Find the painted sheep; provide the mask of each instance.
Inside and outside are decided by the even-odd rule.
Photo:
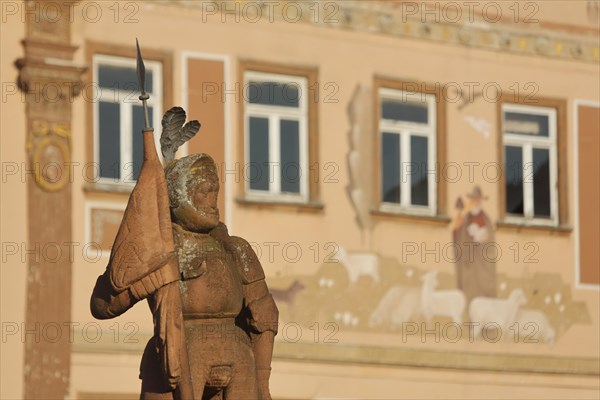
[[[369,321],[369,328],[375,328],[381,326],[388,321],[391,328],[396,329],[402,326],[402,323],[411,321],[419,317],[421,313],[420,310],[420,289],[416,288],[409,288],[402,286],[394,286],[388,290],[379,303],[375,310],[371,313]]]
[[[462,324],[462,317],[466,303],[465,295],[461,291],[456,289],[435,291],[438,284],[437,275],[437,271],[430,271],[422,276],[421,279],[423,281],[421,293],[421,307],[423,315],[426,321],[430,323],[432,316],[439,316],[450,317],[454,323]]]
[[[337,255],[340,262],[343,264],[347,271],[350,283],[356,283],[359,277],[362,275],[370,276],[376,284],[380,281],[379,270],[379,260],[377,255],[368,253],[355,253],[349,254],[340,244]]]
[[[555,331],[549,322],[545,314],[541,310],[527,309],[519,309],[516,314],[514,323],[516,323],[519,330],[519,335],[525,338],[525,341],[528,342],[540,339],[551,345],[554,341],[555,337]]]
[[[501,299],[486,297],[476,297],[471,301],[469,309],[469,316],[472,323],[476,323],[474,330],[475,337],[479,335],[486,324],[495,323],[505,333],[514,322],[519,308],[526,303],[526,298],[522,289],[517,288],[510,293],[509,297],[505,299]]]

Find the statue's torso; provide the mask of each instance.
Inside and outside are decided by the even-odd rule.
[[[182,310],[185,319],[236,317],[243,307],[243,297],[242,280],[237,266],[230,254],[226,252],[222,244],[207,234],[201,234],[184,231],[180,226],[174,226],[173,232],[179,260],[179,267],[182,278],[180,282],[180,289],[182,297]]]

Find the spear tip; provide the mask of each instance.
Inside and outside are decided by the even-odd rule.
[[[138,82],[141,94],[139,98],[142,102],[144,114],[145,124],[146,129],[151,129],[149,118],[148,109],[146,101],[149,99],[149,95],[145,91],[145,68],[140,49],[138,40],[136,37],[137,57],[137,70]]]
[[[145,68],[139,45],[138,39],[136,37],[137,59],[137,68],[138,82],[140,90],[143,96],[145,93]]]

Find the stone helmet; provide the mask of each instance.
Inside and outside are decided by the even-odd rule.
[[[192,204],[192,197],[194,188],[200,183],[208,179],[211,174],[217,175],[217,170],[216,165],[211,156],[205,153],[199,153],[186,156],[182,158],[174,160],[166,167],[165,174],[170,206],[172,209],[187,204]]]

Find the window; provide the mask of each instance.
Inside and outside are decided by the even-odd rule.
[[[144,120],[142,104],[138,98],[140,94],[137,80],[136,59],[97,54],[93,54],[93,80],[96,92],[93,104],[94,160],[98,168],[99,182],[114,183],[134,183],[139,174],[143,158],[142,130],[144,126]],[[162,64],[157,61],[145,60],[146,76],[146,91],[149,95],[148,106],[149,117],[155,132],[157,145],[162,113],[163,98],[162,85]]]
[[[245,192],[247,198],[257,200],[273,200],[287,202],[308,202],[310,198],[309,177],[309,121],[308,77],[255,71],[244,71],[244,143],[246,166]]]
[[[502,105],[502,123],[505,178],[504,182],[505,204],[505,222],[528,223],[540,225],[557,225],[559,218],[558,195],[557,134],[557,112],[555,108],[506,104]]]
[[[378,89],[379,103],[378,111],[380,144],[379,148],[380,172],[380,210],[385,211],[424,215],[435,215],[437,211],[436,206],[436,178],[435,174],[436,156],[437,115],[435,94],[419,93],[381,87]]]

